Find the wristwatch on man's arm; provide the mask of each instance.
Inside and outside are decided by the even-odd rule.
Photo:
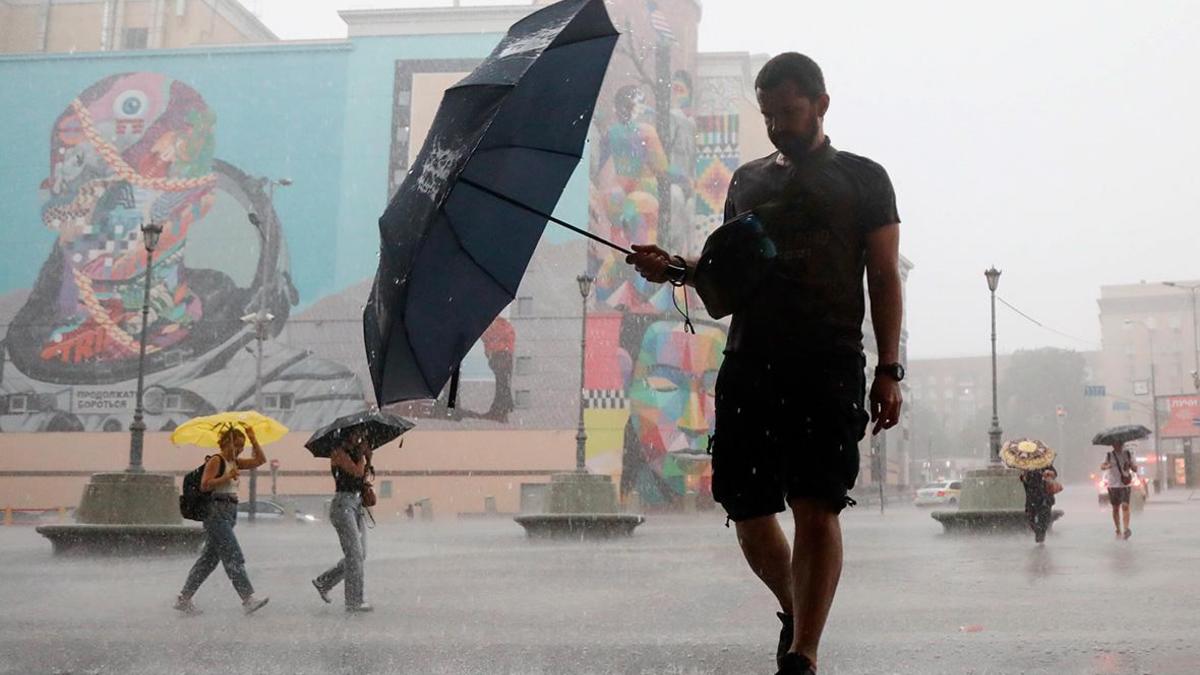
[[[886,376],[897,382],[903,381],[906,372],[904,366],[900,363],[895,363],[879,364],[875,370],[876,377],[882,376]]]

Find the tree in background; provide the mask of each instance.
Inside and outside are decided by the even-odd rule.
[[[1101,413],[1094,400],[1084,396],[1088,369],[1085,357],[1076,351],[1051,348],[1015,352],[1000,380],[1000,421],[1005,440],[1023,437],[1037,438],[1056,450],[1059,458],[1054,463],[1065,481],[1080,481],[1085,479],[1099,456],[1089,441],[1102,423]],[[986,438],[985,424],[978,429],[981,438]]]

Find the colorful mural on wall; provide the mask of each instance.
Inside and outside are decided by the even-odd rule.
[[[48,127],[49,176],[41,183],[41,222],[58,236],[28,293],[8,325],[3,344],[1,429],[122,431],[134,404],[145,275],[151,274],[151,303],[147,330],[146,387],[147,426],[167,430],[192,415],[249,407],[253,402],[255,363],[245,348],[254,335],[241,318],[262,308],[274,316],[268,332],[277,336],[299,298],[290,276],[285,231],[264,188],[265,182],[218,158],[217,114],[188,83],[154,71],[111,74],[83,90]],[[361,386],[349,369],[270,340],[265,351],[266,389],[284,423],[302,428],[365,406]],[[140,226],[149,221],[164,226],[150,270]]]
[[[596,314],[590,320],[586,376],[589,467],[621,474],[621,492],[627,497],[635,493],[647,508],[677,508],[689,492],[703,501],[711,498],[711,469],[707,448],[713,422],[713,389],[725,342],[726,327],[693,319],[697,334],[688,334],[675,306],[685,304],[684,292],[667,285],[647,284],[623,261],[623,255],[595,245],[589,248],[589,268],[596,277]],[[591,173],[590,226],[595,233],[622,244],[653,243],[686,255],[695,252],[715,224],[700,218],[715,200],[725,201],[721,176],[707,169],[718,153],[701,154],[699,122],[694,114],[697,5],[690,0],[651,2],[619,0],[609,7],[622,34],[594,122]],[[685,300],[695,316],[703,308],[691,292]]]

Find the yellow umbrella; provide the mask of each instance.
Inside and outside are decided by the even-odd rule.
[[[206,448],[218,448],[220,435],[228,428],[252,428],[259,443],[264,446],[282,438],[289,432],[288,428],[281,423],[256,411],[231,411],[190,419],[175,429],[170,437],[174,444],[188,444]]]
[[[1055,451],[1038,440],[1024,438],[1007,442],[1000,451],[1000,457],[1005,464],[1013,469],[1030,470],[1043,469],[1051,465],[1056,455]]]

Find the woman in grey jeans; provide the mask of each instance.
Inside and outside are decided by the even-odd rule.
[[[245,427],[245,432],[230,425],[219,437],[220,452],[207,458],[201,481],[201,490],[212,495],[203,527],[206,537],[200,556],[191,569],[173,608],[188,614],[200,613],[191,598],[220,561],[241,598],[244,612],[249,615],[268,603],[268,598],[256,598],[245,568],[245,558],[234,533],[237,517],[239,470],[256,468],[266,463],[265,455],[255,436],[253,429]],[[243,451],[247,437],[254,449],[250,459],[239,459],[238,455]]]
[[[362,504],[361,495],[368,473],[374,473],[371,464],[372,449],[362,437],[351,437],[346,443],[332,452],[330,459],[336,492],[330,507],[330,520],[337,532],[344,557],[334,566],[312,581],[321,599],[328,603],[332,602],[328,593],[340,582],[345,581],[345,608],[347,612],[369,612],[374,608],[363,600],[367,529],[365,525],[365,508]]]

